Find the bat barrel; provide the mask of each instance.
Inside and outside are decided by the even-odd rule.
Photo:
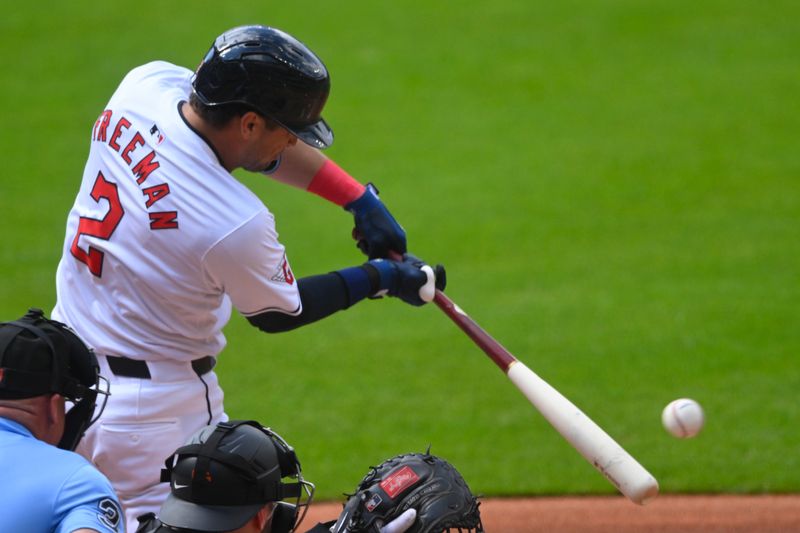
[[[643,504],[657,496],[659,488],[655,478],[611,437],[570,401],[521,362],[511,365],[507,374],[509,378],[562,436],[591,464],[599,471],[623,494],[633,502]]]

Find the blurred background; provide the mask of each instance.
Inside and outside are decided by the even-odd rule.
[[[658,478],[663,492],[797,492],[800,487],[800,370],[796,361],[800,347],[800,34],[797,30],[800,5],[792,1],[455,1],[227,2],[143,0],[134,4],[84,1],[17,4],[0,18],[0,142],[3,245],[0,249],[0,319],[16,319],[31,305],[51,311],[66,216],[78,189],[93,124],[122,77],[135,66],[158,58],[194,69],[218,34],[236,25],[258,23],[282,28],[306,43],[324,60],[332,74],[332,91],[324,114],[337,136],[328,154],[361,181],[372,181],[406,230],[413,253],[448,267],[448,294],[502,344],[585,411]],[[416,308],[386,299],[366,302],[319,323],[283,335],[263,335],[234,313],[218,368],[232,418],[254,418],[272,427],[293,444],[321,499],[336,499],[353,488],[370,466],[398,453],[428,449],[456,464],[475,492],[486,495],[603,494],[615,492],[539,415],[496,367],[435,306]],[[303,277],[363,262],[350,237],[351,215],[313,196],[244,172],[237,174],[274,213],[295,274]],[[708,425],[696,439],[678,441],[661,428],[660,409],[677,397],[693,397],[705,407]]]

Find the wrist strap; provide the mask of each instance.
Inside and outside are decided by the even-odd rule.
[[[365,186],[360,183],[330,159],[327,159],[311,180],[307,190],[339,206],[343,206],[353,201],[362,196],[365,190]]]
[[[377,270],[373,268],[366,268],[370,265],[366,265],[347,268],[335,272],[344,282],[348,292],[348,306],[351,306],[361,300],[377,292],[379,283],[379,275]]]

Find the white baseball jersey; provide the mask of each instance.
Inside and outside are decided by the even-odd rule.
[[[91,146],[80,190],[68,217],[63,253],[57,272],[57,304],[51,316],[73,327],[96,352],[147,360],[165,358],[184,361],[219,353],[226,344],[222,329],[229,320],[233,306],[245,317],[274,309],[295,316],[302,311],[296,283],[275,229],[274,219],[261,200],[223,168],[212,147],[184,119],[179,110],[180,103],[189,99],[192,71],[159,60],[134,69],[125,77],[92,129]]]

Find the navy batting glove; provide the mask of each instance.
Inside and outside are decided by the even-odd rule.
[[[410,254],[405,254],[402,261],[375,259],[366,264],[377,270],[379,277],[378,290],[371,296],[379,297],[385,294],[399,298],[405,302],[415,306],[420,306],[433,300],[437,286],[434,269],[421,260]],[[437,270],[442,274],[442,290],[444,287],[444,267],[437,264]]]
[[[371,259],[387,257],[390,250],[400,253],[405,253],[407,249],[406,235],[404,230],[391,214],[378,196],[378,191],[372,183],[368,183],[365,192],[357,199],[345,205],[344,208],[354,215],[355,227],[352,234],[357,240],[357,245],[360,250]]]

